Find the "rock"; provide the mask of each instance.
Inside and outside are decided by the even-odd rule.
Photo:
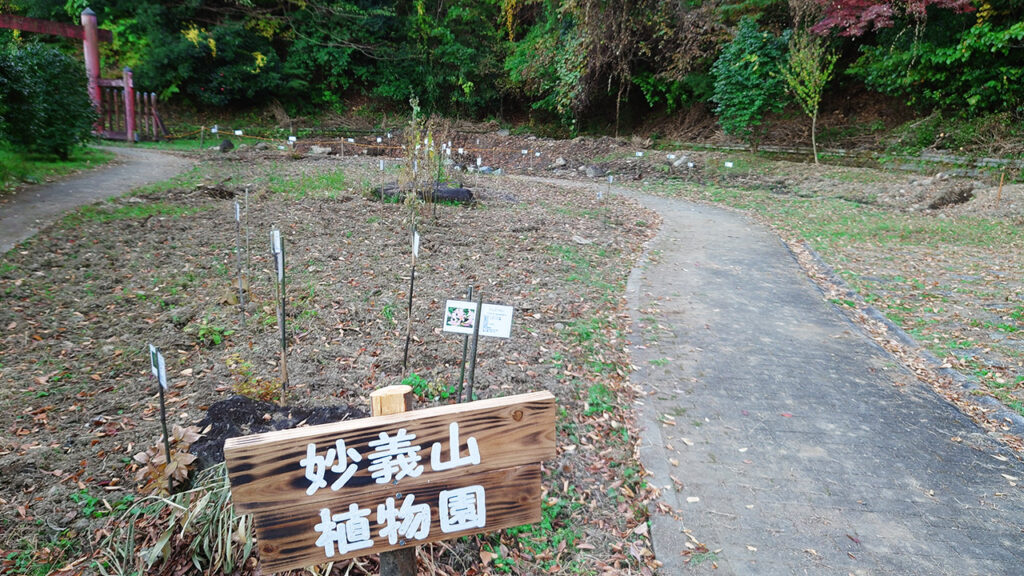
[[[495,170],[489,166],[483,166],[479,168],[479,172],[483,174],[492,174]]]
[[[234,144],[228,139],[224,139],[218,146],[219,152],[225,153],[235,148]]]
[[[309,150],[310,154],[319,155],[326,155],[332,153],[332,147],[327,147],[315,145],[312,145]]]
[[[496,132],[497,136],[502,137],[508,137],[510,134],[509,130],[505,129],[501,129]]]
[[[586,176],[592,178],[604,176],[606,173],[605,169],[595,165],[588,165],[585,169]]]
[[[261,143],[257,143],[254,147],[255,149],[261,151],[265,151],[270,149],[270,147],[267,143],[263,142],[259,142]]]
[[[499,176],[503,174],[503,170],[500,168],[493,171],[493,175]]]
[[[681,156],[676,160],[672,163],[672,167],[677,168],[688,167],[689,160],[688,156]]]
[[[559,158],[556,158],[552,165],[555,168],[561,168],[567,165],[567,161],[562,157],[557,157]]]

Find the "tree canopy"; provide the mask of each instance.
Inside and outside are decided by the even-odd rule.
[[[871,90],[904,98],[912,105],[967,115],[1024,111],[1024,4],[1019,0],[676,0],[173,0],[110,0],[92,4],[102,26],[115,32],[115,43],[103,47],[105,63],[115,69],[132,65],[138,85],[172,98],[207,106],[249,105],[278,100],[289,109],[342,108],[351,95],[365,95],[399,107],[416,95],[426,112],[489,118],[513,111],[529,111],[572,130],[581,122],[601,118],[609,128],[628,110],[674,110],[696,103],[717,102],[720,113],[729,114],[715,94],[715,65],[747,25],[778,38],[788,33],[800,5],[817,4],[816,19],[806,28],[840,58],[834,75],[861,82]],[[6,12],[76,23],[86,0],[2,0]]]

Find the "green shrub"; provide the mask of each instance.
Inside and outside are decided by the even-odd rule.
[[[786,103],[786,83],[780,71],[780,64],[785,56],[789,32],[777,37],[760,30],[753,18],[745,17],[740,20],[735,37],[724,49],[711,68],[715,79],[713,100],[717,103],[719,122],[725,132],[743,138],[755,151],[763,133],[761,125],[766,114],[781,111]]]
[[[97,116],[88,96],[86,75],[82,64],[50,47],[38,44],[19,45],[7,44],[0,47],[0,138],[28,151],[55,155],[62,160],[67,160],[73,147],[84,143],[90,139]]]

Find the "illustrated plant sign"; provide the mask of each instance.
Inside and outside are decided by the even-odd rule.
[[[479,335],[484,336],[506,338],[510,337],[514,307],[490,304],[482,304],[481,309]],[[473,335],[477,304],[475,302],[456,300],[448,300],[445,305],[443,331],[448,332]]]
[[[280,571],[540,521],[541,461],[555,457],[555,396],[547,391],[228,439],[224,447],[235,506],[241,512],[254,514],[261,559],[266,571]]]

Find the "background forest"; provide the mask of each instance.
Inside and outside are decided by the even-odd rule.
[[[137,87],[158,92],[162,100],[203,107],[238,107],[280,102],[291,114],[323,110],[342,112],[353,97],[371,98],[382,110],[404,108],[413,94],[427,112],[478,119],[531,118],[571,136],[586,130],[617,131],[649,113],[669,114],[703,104],[716,112],[725,131],[756,143],[761,117],[794,101],[813,119],[822,94],[855,89],[891,96],[924,116],[933,111],[966,118],[995,115],[1009,123],[1024,117],[1024,3],[1020,0],[407,0],[174,0],[0,0],[2,12],[75,23],[84,7],[96,11],[101,26],[114,32],[115,41],[102,47],[107,76],[118,76],[121,66],[133,67]],[[0,36],[23,43],[29,39],[3,29]],[[47,37],[73,53],[75,43]]]

